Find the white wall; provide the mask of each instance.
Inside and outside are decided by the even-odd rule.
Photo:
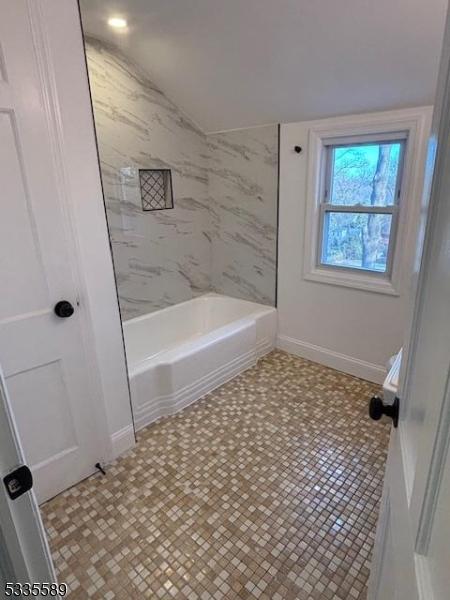
[[[415,184],[408,200],[406,245],[402,250],[402,279],[399,286],[399,296],[389,295],[305,280],[302,275],[304,251],[304,228],[306,201],[306,186],[309,134],[310,129],[321,123],[338,126],[348,118],[339,118],[282,125],[280,148],[280,196],[278,297],[279,323],[278,346],[293,353],[369,380],[381,383],[385,375],[385,363],[402,346],[406,319],[422,186],[423,165],[431,112],[428,108],[423,112],[426,125],[418,148],[414,148],[415,154],[414,170]],[[300,155],[294,152],[294,145],[302,145],[303,151]],[[400,117],[406,111],[391,111],[390,116],[394,113]]]

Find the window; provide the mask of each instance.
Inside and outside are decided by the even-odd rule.
[[[325,160],[320,209],[318,265],[327,268],[363,271],[371,275],[387,276],[391,273],[398,219],[403,160],[407,135],[393,135],[387,136],[367,136],[341,140],[337,143],[325,142],[323,150]]]
[[[306,173],[305,189],[297,188],[296,199],[305,210],[302,222],[304,227],[302,241],[303,261],[302,278],[314,282],[397,296],[407,287],[407,274],[415,249],[415,238],[423,186],[423,166],[431,113],[429,108],[417,108],[328,119],[302,124],[290,142],[292,164],[298,168],[291,171],[291,178],[301,184],[302,178]],[[301,142],[306,149],[304,160],[294,150],[294,145]]]

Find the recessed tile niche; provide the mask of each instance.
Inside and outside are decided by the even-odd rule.
[[[143,211],[154,211],[174,208],[173,199],[172,177],[170,169],[139,169],[139,175],[140,191]]]

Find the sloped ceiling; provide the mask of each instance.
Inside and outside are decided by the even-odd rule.
[[[83,24],[87,33],[116,44],[146,71],[155,84],[206,132],[253,126],[278,122],[286,122],[433,103],[447,4],[447,0],[80,0]],[[122,15],[128,22],[127,31],[119,32],[107,25],[107,18]]]

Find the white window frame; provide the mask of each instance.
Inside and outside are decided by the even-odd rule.
[[[402,265],[406,256],[407,224],[413,225],[415,220],[411,217],[419,205],[423,175],[420,171],[420,155],[426,142],[426,123],[429,115],[428,108],[421,108],[332,119],[310,124],[308,142],[308,152],[303,277],[307,280],[398,296],[400,292],[402,277]],[[326,178],[327,158],[327,148],[341,144],[348,144],[353,142],[378,141],[405,140],[399,170],[402,179],[398,182],[399,195],[392,210],[393,217],[391,225],[390,245],[387,271],[383,273],[361,269],[323,264],[321,258],[323,212],[330,208],[324,200],[324,190]],[[358,207],[356,212],[390,212],[389,207]],[[355,212],[355,207],[338,207],[344,211]],[[337,209],[333,204],[332,211]]]
[[[407,132],[389,134],[364,136],[354,136],[350,138],[334,140],[327,140],[325,145],[324,170],[323,182],[321,193],[317,260],[319,266],[328,269],[334,269],[350,271],[356,273],[362,273],[376,277],[390,277],[392,272],[394,251],[397,232],[403,174],[404,158],[407,146]],[[401,146],[394,196],[394,204],[385,206],[375,206],[358,204],[350,205],[339,205],[328,202],[331,198],[332,178],[332,153],[336,148],[371,144],[392,144],[400,142]],[[386,214],[391,215],[391,221],[386,271],[380,272],[368,269],[330,264],[323,261],[324,225],[327,213],[345,213],[343,212],[365,214]]]

